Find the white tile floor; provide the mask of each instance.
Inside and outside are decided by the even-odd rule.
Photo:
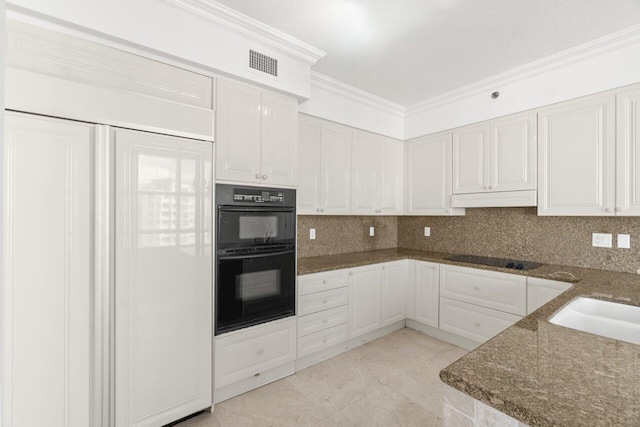
[[[441,382],[438,376],[440,370],[465,354],[465,350],[412,330],[405,328],[328,360],[300,371],[291,376],[216,405],[214,413],[203,414],[181,423],[176,427],[321,426],[442,426],[443,391]]]

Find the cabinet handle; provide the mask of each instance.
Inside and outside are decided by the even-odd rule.
[[[382,266],[382,270],[386,270],[386,266]]]
[[[328,340],[327,336],[326,338],[325,336],[322,341],[324,343],[326,343]]]
[[[607,208],[604,210],[608,213],[612,213],[614,210],[611,208]]]
[[[328,282],[327,278],[326,280],[325,278],[322,283],[325,284],[329,283]]]
[[[324,318],[322,322],[324,324],[326,324],[328,320],[327,318]]]
[[[319,208],[316,209],[317,212],[321,212],[321,209]]]
[[[322,207],[321,212],[325,212],[325,209],[323,208]]]
[[[257,350],[257,355],[259,356],[263,354],[263,349],[261,348]]]
[[[354,272],[349,272],[349,275],[352,276],[354,275]]]
[[[255,176],[256,179],[260,179],[261,177],[261,176],[258,172]]]
[[[262,174],[262,179],[265,180],[267,179],[267,175],[265,173],[263,176]]]
[[[326,297],[323,301],[323,304],[327,304],[328,300]]]
[[[484,186],[483,189],[488,190],[489,188],[489,186]]]
[[[474,325],[475,327],[479,327],[480,325],[480,323],[479,322],[475,322]]]
[[[491,185],[489,185],[488,188],[490,190],[492,190],[494,187]]]

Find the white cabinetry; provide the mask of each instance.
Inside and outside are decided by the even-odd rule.
[[[616,136],[617,140],[616,149],[616,204],[615,209],[617,215],[640,216],[640,87],[636,86],[633,88],[616,94],[617,102],[616,114],[617,118]]]
[[[453,190],[452,205],[460,207],[505,206],[536,206],[536,187],[537,133],[535,113],[524,113],[466,127],[453,131]]]
[[[261,90],[257,88],[219,78],[217,88],[216,157],[217,161],[216,177],[220,180],[282,186],[295,186],[297,182],[297,101],[293,98]]]
[[[211,406],[212,291],[212,221],[211,217],[212,143],[117,129],[114,133],[116,158],[115,207],[115,424],[119,426],[161,426]]]
[[[411,215],[464,215],[464,209],[451,209],[452,179],[452,145],[450,132],[413,139],[407,143],[407,205],[406,214]]]
[[[616,206],[615,197],[615,166],[616,162],[615,131],[615,94],[606,93],[562,103],[540,111],[538,116],[539,144],[538,148],[539,172],[538,215],[577,215],[593,216],[614,215]]]
[[[37,426],[79,427],[96,424],[95,414],[101,409],[93,406],[92,395],[102,392],[94,388],[93,341],[93,325],[94,290],[92,249],[93,245],[92,166],[95,127],[91,125],[23,114],[7,113],[5,125],[5,220],[2,234],[6,250],[4,261],[3,327],[4,341],[2,364],[2,425],[18,427]]]
[[[402,144],[387,138],[361,131],[354,131],[352,143],[351,184],[351,213],[361,215],[388,214],[386,215],[398,214],[402,213],[403,149]]]
[[[379,329],[381,324],[381,269],[380,265],[369,265],[366,266],[349,269],[349,305],[348,328],[348,335],[349,339],[356,337],[375,330]]]
[[[479,343],[483,343],[509,327],[522,318],[522,317],[496,310],[447,298],[441,298],[440,303],[440,328],[445,331],[464,337]]]
[[[381,288],[381,328],[406,319],[405,308],[405,294],[407,275],[406,267],[407,263],[403,260],[383,264],[381,267],[382,271]]]
[[[351,188],[351,132],[347,127],[331,123],[322,123],[321,130],[320,173],[320,180],[318,203],[316,207],[316,213],[329,214],[348,214],[350,210]]]
[[[320,163],[322,149],[321,145],[322,139],[321,120],[300,113],[298,123],[298,188],[296,197],[298,214],[317,214],[319,208],[320,188],[322,184],[321,177],[321,161]]]
[[[413,302],[415,311],[414,320],[433,327],[438,327],[439,320],[439,264],[430,262],[420,261],[415,261],[415,293]]]
[[[529,314],[536,310],[573,286],[569,283],[563,282],[531,277],[527,277],[527,314]]]

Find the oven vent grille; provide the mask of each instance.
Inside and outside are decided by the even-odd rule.
[[[249,65],[250,68],[269,74],[273,76],[278,76],[278,60],[253,50],[250,50]]]

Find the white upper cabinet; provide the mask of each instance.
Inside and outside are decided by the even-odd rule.
[[[317,213],[328,214],[348,214],[350,210],[351,188],[351,131],[348,127],[332,123],[321,123],[320,180],[320,195],[318,202]]]
[[[617,120],[616,171],[617,175],[616,202],[616,215],[640,215],[640,88],[636,86],[635,88],[621,92],[617,94]]]
[[[490,127],[488,123],[481,123],[453,130],[453,194],[472,193],[489,191],[490,179]]]
[[[361,131],[354,131],[352,143],[351,210],[351,214],[362,215],[370,215],[381,214],[396,215],[402,213],[403,148],[402,144],[391,139]]]
[[[535,113],[526,113],[506,117],[491,122],[491,138],[490,191],[506,191],[535,190],[537,186],[537,126]]]
[[[598,216],[615,214],[615,167],[616,161],[615,130],[615,95],[608,93],[583,98],[563,103],[540,111],[538,117],[539,143],[538,150],[539,168],[538,215],[569,215]]]
[[[406,214],[411,215],[464,215],[464,209],[451,209],[452,177],[452,138],[451,133],[442,133],[410,140],[407,144],[407,205]]]
[[[297,182],[297,103],[295,99],[269,92],[250,86],[219,78],[217,86],[216,155],[216,176],[219,180],[282,186],[295,186]]]
[[[298,122],[298,171],[297,214],[315,214],[319,208],[319,200],[321,180],[321,167],[319,159],[321,158],[321,124],[320,120],[304,115],[300,115]]]

